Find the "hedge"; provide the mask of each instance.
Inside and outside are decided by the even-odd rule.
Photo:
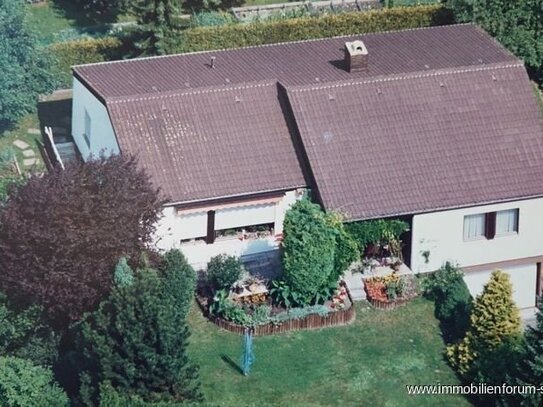
[[[429,5],[413,7],[401,7],[363,12],[351,12],[313,17],[303,17],[281,21],[265,22],[260,22],[212,27],[199,27],[185,30],[182,34],[178,52],[188,52],[240,47],[291,41],[382,31],[416,28],[429,26],[450,24],[455,21],[450,10],[440,5]]]
[[[126,46],[121,39],[114,37],[104,37],[97,39],[86,39],[57,43],[50,46],[50,50],[56,62],[56,66],[59,80],[62,86],[71,86],[72,77],[71,70],[71,66],[81,64],[107,61],[121,59],[126,55],[127,51]]]

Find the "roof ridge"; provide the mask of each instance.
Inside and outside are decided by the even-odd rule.
[[[167,99],[180,96],[205,94],[223,92],[240,89],[251,89],[277,85],[278,81],[277,79],[269,79],[261,81],[245,82],[237,84],[227,85],[222,85],[205,87],[186,89],[181,89],[157,93],[159,94],[149,94],[109,97],[105,99],[107,104],[123,103],[127,102],[144,101]]]
[[[174,54],[145,57],[141,57],[129,59],[124,59],[112,61],[106,61],[72,66],[72,70],[79,67],[119,64],[124,63],[129,63],[134,61],[147,60],[162,59],[178,57],[188,55],[194,55],[217,52],[223,52],[233,50],[241,50],[279,46],[289,44],[298,44],[302,43],[313,42],[357,36],[363,36],[392,33],[417,31],[424,30],[439,29],[445,27],[461,26],[470,25],[477,27],[477,25],[470,23],[459,23],[455,24],[449,24],[432,26],[418,27],[403,29],[379,31],[364,33],[358,33],[327,37],[280,42],[239,47],[211,49],[213,50],[196,51]]]
[[[499,69],[524,68],[523,62],[511,63],[500,62],[493,64],[471,68],[464,66],[456,68],[450,68],[427,71],[422,71],[406,74],[385,75],[368,79],[358,79],[354,80],[330,82],[326,84],[319,84],[292,86],[286,86],[288,92],[302,92],[314,90],[318,90],[338,88],[355,85],[378,83],[432,77],[443,76],[457,74],[494,70]]]

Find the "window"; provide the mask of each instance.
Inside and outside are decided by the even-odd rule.
[[[474,215],[469,215],[464,217],[464,240],[470,240],[477,239],[485,237],[486,227],[486,214],[476,214]]]
[[[498,211],[496,214],[496,234],[499,235],[518,233],[518,217],[519,209],[510,209],[508,210]]]
[[[518,223],[519,209],[511,209],[507,210],[464,216],[464,241],[480,239],[484,237],[487,239],[492,239],[496,236],[518,233]]]
[[[83,136],[85,140],[88,147],[90,148],[91,128],[91,120],[90,115],[89,115],[87,110],[85,110],[84,127],[84,132]]]

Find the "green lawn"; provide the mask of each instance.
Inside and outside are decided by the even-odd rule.
[[[0,151],[10,148],[15,152],[20,166],[21,170],[25,170],[22,164],[24,157],[21,150],[12,145],[14,140],[19,139],[26,142],[34,152],[35,156],[39,158],[36,168],[37,170],[41,170],[44,166],[40,153],[36,143],[37,140],[41,140],[41,135],[28,134],[27,129],[39,129],[39,122],[37,114],[28,114],[18,122],[15,128],[10,131],[7,131],[0,135]]]
[[[348,327],[329,328],[317,331],[304,331],[254,339],[255,362],[252,373],[247,377],[242,376],[237,367],[241,352],[242,337],[221,330],[204,318],[196,306],[191,310],[190,321],[192,329],[191,356],[199,365],[204,394],[208,402],[221,402],[225,405],[240,406],[244,405],[305,406],[425,406],[466,406],[471,405],[461,396],[406,396],[405,384],[458,384],[458,379],[442,357],[444,345],[441,338],[437,320],[433,317],[433,303],[423,299],[417,299],[405,307],[389,312],[370,309],[364,304],[357,304],[357,320]]]

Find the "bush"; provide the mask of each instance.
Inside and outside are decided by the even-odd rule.
[[[108,61],[121,59],[128,53],[128,49],[121,39],[114,37],[106,37],[95,39],[86,39],[55,43],[50,46],[50,50],[54,57],[59,83],[63,86],[67,87],[71,86],[72,80],[72,76],[71,67],[75,65]]]
[[[244,270],[243,265],[239,258],[222,254],[211,258],[207,266],[207,277],[209,285],[215,290],[230,289],[233,284],[240,279]]]
[[[22,407],[51,406],[60,407],[69,405],[69,401],[66,395],[63,391],[54,381],[53,375],[50,370],[34,365],[29,361],[24,359],[13,357],[0,357],[0,405],[4,407]]]
[[[512,298],[512,285],[508,275],[498,269],[492,273],[490,281],[484,287],[483,291],[475,300],[470,318],[470,325],[465,337],[457,344],[447,347],[447,353],[451,365],[457,369],[461,375],[468,376],[473,375],[472,369],[476,360],[482,355],[495,350],[508,340],[521,335],[521,324],[519,311]]]
[[[409,224],[401,220],[395,219],[390,220],[381,219],[377,220],[373,220],[349,223],[345,226],[348,232],[357,243],[362,254],[366,248],[371,244],[380,245],[390,244],[396,242],[396,251],[401,251],[400,240],[401,235],[409,230]],[[396,253],[399,257],[402,253]]]
[[[202,27],[185,30],[182,34],[180,45],[178,52],[186,52],[240,47],[319,38],[366,33],[380,31],[395,30],[449,24],[454,21],[450,11],[440,5],[403,8],[396,8],[364,12],[353,12],[327,15],[316,17],[305,17],[283,21],[261,22],[213,27]]]
[[[334,272],[331,274],[330,283],[336,283],[346,270],[359,256],[359,247],[355,239],[348,232],[343,222],[343,218],[337,213],[331,212],[333,213],[328,213],[326,219],[329,226],[335,230],[335,241],[334,266]]]
[[[283,277],[286,284],[294,292],[298,293],[300,304],[309,305],[320,290],[328,284],[334,271],[335,262],[334,258],[336,231],[327,224],[325,215],[319,206],[312,203],[307,198],[295,203],[285,214],[282,248]]]
[[[468,328],[472,302],[472,298],[468,288],[463,278],[463,273],[455,266],[448,262],[443,267],[423,279],[423,284],[425,296],[435,301],[435,316],[442,322],[442,326],[449,341],[454,341],[464,336]]]

